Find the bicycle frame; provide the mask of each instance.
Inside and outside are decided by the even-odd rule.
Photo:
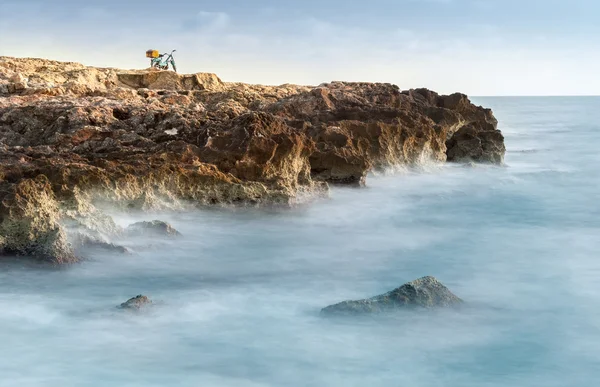
[[[170,54],[165,53],[160,55],[160,56],[151,60],[151,67],[154,67],[159,69],[168,70],[169,65],[171,65],[172,66],[174,71],[177,72],[175,61],[173,57],[173,53],[177,50],[173,50]]]

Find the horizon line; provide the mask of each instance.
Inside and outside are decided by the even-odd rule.
[[[511,95],[505,94],[507,95],[468,95],[469,98],[554,98],[575,97],[600,97],[600,94],[565,94],[533,95]]]

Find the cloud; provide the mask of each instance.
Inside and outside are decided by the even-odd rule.
[[[208,33],[206,32],[215,33],[221,31],[223,31],[230,26],[230,16],[224,12],[214,12],[200,11],[194,17],[183,21],[183,30],[188,32],[191,31],[201,32]]]

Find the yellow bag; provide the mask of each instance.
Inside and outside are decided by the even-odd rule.
[[[155,58],[159,57],[159,52],[156,50],[147,50],[146,53],[146,57],[149,58]]]

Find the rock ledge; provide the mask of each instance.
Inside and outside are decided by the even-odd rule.
[[[285,85],[271,86],[228,83],[209,73],[177,74],[172,72],[88,67],[77,63],[31,58],[0,57],[0,255],[36,256],[52,262],[63,263],[76,261],[67,233],[80,227],[87,233],[99,233],[109,239],[119,232],[111,218],[99,209],[103,205],[126,210],[178,209],[187,206],[290,206],[327,195],[329,184],[364,185],[368,172],[399,165],[413,166],[423,163],[452,161],[503,163],[504,141],[491,110],[475,105],[463,94],[441,95],[426,89],[403,90],[389,83],[331,82],[316,86]]]

